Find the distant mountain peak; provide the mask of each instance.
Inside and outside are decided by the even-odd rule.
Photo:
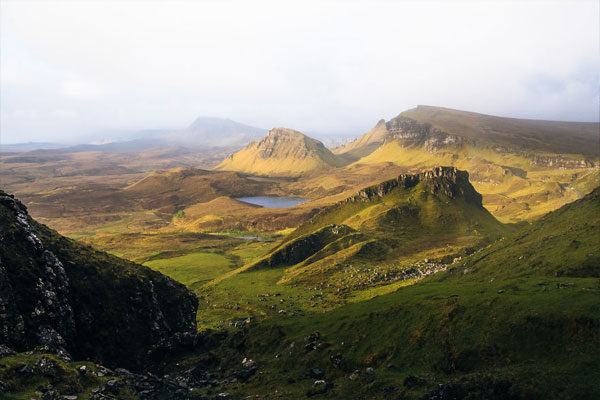
[[[277,127],[272,129],[260,140],[249,144],[243,149],[236,153],[231,155],[215,168],[219,169],[239,171],[264,175],[297,175],[315,169],[342,165],[342,161],[324,146],[322,142],[309,137],[298,131],[289,128]]]

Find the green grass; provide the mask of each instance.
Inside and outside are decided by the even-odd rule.
[[[111,375],[99,377],[94,374],[99,370],[93,362],[67,362],[52,354],[27,354],[21,353],[0,358],[0,380],[7,386],[7,390],[0,394],[0,399],[13,400],[28,400],[34,398],[39,398],[36,392],[39,388],[50,384],[63,395],[75,395],[82,399],[91,397],[93,389],[101,387],[109,380],[115,377]],[[57,365],[54,369],[56,376],[51,376],[41,373],[36,367],[36,363],[42,358],[46,358]],[[123,387],[118,393],[118,399],[131,400],[138,399],[132,393],[130,388]],[[32,375],[28,376],[17,371],[28,365],[33,371]],[[86,366],[87,370],[85,375],[80,374],[78,368],[82,366]]]
[[[237,265],[234,260],[224,255],[215,253],[191,253],[183,256],[155,260],[146,262],[144,265],[164,274],[184,284],[189,287],[192,287],[199,282],[206,282],[232,269]]]

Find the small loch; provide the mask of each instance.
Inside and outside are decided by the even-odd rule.
[[[295,197],[279,196],[257,196],[255,197],[247,197],[235,198],[237,200],[247,203],[261,206],[267,208],[283,208],[292,207],[308,200],[304,198]]]

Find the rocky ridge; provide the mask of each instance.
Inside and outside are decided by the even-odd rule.
[[[394,179],[389,180],[363,189],[353,196],[348,198],[343,202],[370,201],[382,197],[389,193],[396,188],[405,189],[411,188],[424,181],[428,190],[433,194],[440,193],[450,198],[461,197],[482,207],[482,197],[469,182],[469,176],[468,172],[459,170],[454,167],[445,167],[441,166],[434,169],[417,174],[403,174]]]
[[[187,332],[195,332],[197,300],[194,294],[177,282],[147,268],[89,248],[64,237],[31,219],[25,206],[12,196],[0,190],[0,343],[19,352],[39,348],[60,354],[67,358],[98,360],[105,364],[133,368],[140,368],[155,347],[175,336]]]

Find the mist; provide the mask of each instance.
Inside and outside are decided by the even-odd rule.
[[[389,119],[419,103],[520,118],[579,121],[599,121],[600,46],[599,7],[598,1],[480,2],[402,2],[380,1],[272,2],[212,1],[198,2],[2,1],[0,16],[0,142],[87,142],[98,138],[99,132],[145,129],[175,129],[185,127],[199,116],[228,118],[265,129],[280,126],[327,135],[358,135],[367,131],[381,118]]]

